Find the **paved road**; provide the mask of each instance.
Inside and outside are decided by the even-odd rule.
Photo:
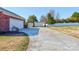
[[[75,38],[71,36],[69,36],[60,32],[53,30],[52,30],[48,28],[41,27],[39,28],[33,28],[25,30],[24,31],[26,34],[27,32],[30,38],[30,41],[29,46],[27,50],[30,51],[64,51],[62,50],[66,51],[70,51],[79,50],[79,39]]]

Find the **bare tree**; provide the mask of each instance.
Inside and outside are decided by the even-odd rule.
[[[55,17],[55,11],[54,10],[50,10],[49,12],[54,19]]]
[[[59,20],[60,16],[58,12],[56,14],[56,19],[55,17],[56,22],[59,22],[60,20],[60,18]]]
[[[45,23],[46,25],[47,22],[47,18],[45,16],[41,16],[40,21],[41,22]]]

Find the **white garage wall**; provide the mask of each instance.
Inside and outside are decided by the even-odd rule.
[[[19,29],[25,28],[24,27],[24,22],[23,21],[12,18],[10,18],[9,25],[10,29],[8,30],[12,31],[12,27],[14,27],[14,26],[18,28]]]

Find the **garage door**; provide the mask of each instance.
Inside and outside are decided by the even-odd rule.
[[[12,18],[10,18],[9,24],[10,22],[9,27],[10,27],[9,30],[12,31],[13,29],[11,28],[16,27],[19,29],[25,28],[24,27],[24,21],[19,20]]]

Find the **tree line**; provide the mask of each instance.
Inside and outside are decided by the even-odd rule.
[[[40,19],[40,22],[42,22],[46,24],[50,24],[61,23],[67,23],[74,22],[72,23],[76,22],[79,22],[79,12],[75,12],[70,16],[69,17],[64,19],[60,19],[60,17],[59,13],[56,13],[55,15],[55,11],[50,11],[46,14],[48,15],[42,15]],[[36,16],[34,15],[30,15],[32,16],[29,16],[27,20],[26,25],[28,25],[28,23],[33,23],[33,28],[35,26],[35,22],[38,22],[38,20]]]

